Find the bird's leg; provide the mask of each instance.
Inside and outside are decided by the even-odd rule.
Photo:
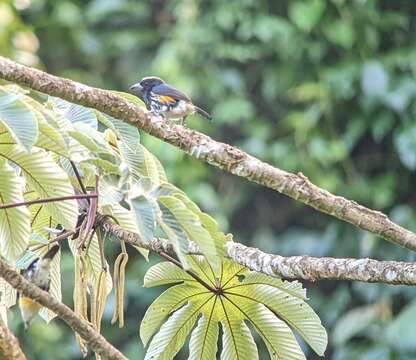
[[[186,121],[187,115],[186,115],[181,119],[180,123],[181,125],[186,127]]]

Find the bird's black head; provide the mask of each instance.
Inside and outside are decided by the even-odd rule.
[[[141,94],[150,91],[153,87],[161,84],[165,82],[164,81],[158,77],[152,76],[148,77],[144,77],[140,82],[133,85],[130,88],[133,92]]]

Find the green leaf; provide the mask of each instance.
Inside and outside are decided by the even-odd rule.
[[[185,269],[190,269],[186,256],[189,246],[189,241],[187,233],[183,230],[180,224],[170,210],[162,204],[159,204],[162,214],[161,218],[158,222],[170,241],[174,246],[175,252]]]
[[[266,345],[271,359],[306,360],[306,358],[293,333],[288,326],[271,311],[261,304],[249,304],[245,302],[240,302],[238,306],[245,316],[250,322],[261,337]]]
[[[65,157],[69,157],[67,145],[64,139],[60,133],[54,127],[50,125],[38,111],[34,111],[37,116],[39,129],[39,135],[38,140],[35,145],[38,147],[48,150]]]
[[[42,199],[54,197],[74,196],[74,191],[67,175],[53,160],[49,154],[42,150],[33,148],[31,153],[26,153],[17,145],[10,146],[0,145],[0,157],[3,157],[20,167],[26,179],[29,188],[35,190]],[[45,203],[44,206],[51,216],[58,221],[64,227],[70,229],[75,227],[78,214],[78,206],[76,200],[65,200],[65,201]]]
[[[187,285],[178,285],[170,288],[163,292],[148,308],[142,320],[140,327],[140,336],[144,346],[146,346],[152,337],[158,330],[166,319],[170,316],[172,312],[178,309],[189,301],[206,294],[206,291],[201,294],[201,291],[195,291],[194,287]]]
[[[79,123],[86,124],[90,126],[96,130],[98,125],[95,111],[91,109],[77,104],[71,103],[59,98],[49,97],[48,101],[52,106],[55,112],[63,116],[69,120],[72,124]]]
[[[416,346],[414,339],[414,335],[416,330],[415,316],[416,318],[416,300],[414,300],[404,307],[402,311],[397,315],[385,329],[385,337],[388,343],[393,347],[399,351],[415,352]]]
[[[236,287],[229,292],[245,299],[252,300],[264,304],[299,333],[318,355],[323,356],[325,350],[327,345],[327,334],[319,318],[312,309],[303,301],[296,297],[291,296],[286,292],[268,285],[252,285],[244,287],[245,286]]]
[[[136,224],[140,234],[142,238],[145,242],[149,242],[153,239],[156,228],[156,216],[154,208],[151,202],[144,196],[140,195],[130,200],[132,210],[135,215]]]
[[[30,150],[32,146],[36,143],[38,136],[38,125],[36,117],[34,113],[29,106],[20,100],[20,95],[10,94],[0,88],[0,120],[10,131],[17,142],[27,150]]]
[[[188,335],[196,322],[198,315],[199,306],[193,303],[190,303],[177,311],[164,323],[159,331],[152,340],[146,353],[145,360],[160,360],[164,359],[169,360],[174,358],[174,357],[183,345]]]
[[[1,255],[10,261],[15,261],[24,251],[27,247],[30,233],[30,211],[24,206],[5,209],[0,209],[0,245]],[[16,203],[24,201],[22,189],[22,179],[17,176],[15,170],[8,165],[8,163],[0,158],[0,205]]]
[[[194,279],[175,264],[168,262],[161,262],[151,267],[146,273],[144,280],[144,287],[150,287],[171,284],[187,281],[188,282],[196,282],[196,280]]]
[[[83,161],[81,162],[84,163],[94,165],[95,167],[99,169],[105,174],[113,174],[120,175],[120,168],[116,165],[110,161],[98,158],[90,158]]]
[[[289,3],[289,16],[292,21],[301,29],[309,33],[316,25],[322,16],[325,10],[326,5],[325,1],[321,0],[310,0],[306,1],[293,1]]]
[[[221,354],[221,359],[228,360],[228,359],[245,360],[255,360],[259,358],[258,355],[257,347],[251,334],[246,324],[242,321],[234,316],[230,316],[221,322],[223,330],[223,335],[222,342],[223,346]],[[227,310],[227,306],[230,306],[223,303],[224,312],[233,314],[233,311]]]
[[[219,254],[212,238],[210,234],[203,226],[197,215],[187,208],[183,202],[172,196],[163,196],[158,199],[173,215],[191,240],[197,243],[213,268],[216,273],[220,271],[221,254]]]
[[[137,106],[142,107],[146,106],[145,105],[142,100],[138,97],[129,93],[122,92],[118,91],[111,90],[112,93],[119,96],[124,99],[132,103]]]
[[[364,306],[358,307],[347,312],[339,319],[337,321],[333,329],[332,338],[335,345],[342,345],[346,343],[353,337],[358,334],[366,328],[376,320],[379,315],[379,307],[376,305],[372,305],[368,306]]]
[[[138,145],[140,141],[140,135],[138,129],[135,127],[122,121],[105,114],[97,112],[97,119],[107,127],[113,130],[118,135],[121,140],[123,145],[127,147],[132,152],[136,151]]]
[[[219,326],[217,320],[212,317],[213,316],[207,317],[202,315],[198,322],[197,326],[192,332],[189,346],[190,350],[190,354],[188,360],[197,360],[212,359],[216,359],[217,347],[217,341],[219,333]]]
[[[221,264],[221,275],[217,276],[203,256],[188,256],[188,261],[192,268],[193,276],[171,263],[165,262],[151,267],[145,276],[144,286],[148,287],[157,285],[176,284],[157,298],[147,311],[140,328],[140,336],[145,345],[152,339],[146,358],[171,359],[183,344],[190,330],[182,328],[189,325],[191,328],[196,318],[200,317],[197,327],[193,330],[189,344],[190,352],[190,359],[215,359],[219,332],[217,323],[221,322],[223,329],[223,340],[222,359],[258,359],[257,348],[246,322],[250,322],[254,331],[257,331],[265,343],[272,359],[304,360],[305,357],[290,327],[292,327],[310,343],[313,348],[323,354],[327,341],[327,336],[317,317],[304,301],[306,294],[298,282],[292,283],[252,272],[228,259],[224,258]],[[184,308],[191,307],[196,310],[187,314],[191,324],[185,324],[185,316],[176,316]],[[162,349],[157,347],[163,341]]]

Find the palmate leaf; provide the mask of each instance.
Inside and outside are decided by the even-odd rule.
[[[0,86],[0,123],[2,122],[10,131],[15,140],[27,150],[30,150],[32,146],[36,143],[38,136],[38,123],[35,114],[29,106],[20,100],[21,95],[13,94],[7,92],[2,88]]]
[[[20,167],[30,189],[36,191],[41,198],[61,197],[74,195],[74,190],[66,174],[53,160],[49,154],[40,149],[32,149],[32,153],[27,153],[21,149],[18,145],[0,145],[0,156]],[[78,206],[76,200],[64,200],[66,201],[47,203],[44,204],[46,211],[64,227],[70,229],[75,227],[78,214]]]
[[[204,284],[196,280],[181,269],[170,263],[160,263],[151,268],[145,276],[145,287],[177,283],[161,294],[149,308],[141,324],[140,333],[143,343],[149,346],[146,359],[170,359],[177,353],[186,340],[187,335],[191,332],[190,349],[190,359],[216,359],[217,345],[220,323],[222,328],[222,345],[221,360],[236,359],[245,360],[258,359],[257,347],[248,326],[249,322],[254,330],[258,333],[266,345],[271,359],[290,360],[304,360],[305,357],[293,333],[295,329],[311,346],[318,354],[323,355],[327,341],[327,335],[319,319],[305,301],[305,294],[299,283],[292,285],[288,282],[255,273],[227,259],[223,260],[221,273],[219,278],[212,271],[206,260],[200,256],[188,256],[188,260],[195,275],[203,280]],[[199,324],[191,331],[197,318]]]
[[[0,245],[1,255],[10,261],[15,261],[23,252],[27,248],[30,232],[30,211],[25,207],[21,206],[19,207],[4,209],[0,209]],[[24,201],[21,178],[20,180],[15,171],[5,160],[0,158],[0,204],[10,204]]]

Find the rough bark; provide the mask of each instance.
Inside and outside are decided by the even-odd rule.
[[[0,359],[5,360],[26,360],[26,357],[21,348],[18,340],[3,321],[0,316]]]
[[[76,332],[82,337],[93,351],[100,355],[105,359],[109,359],[128,360],[120,351],[115,348],[86,321],[78,316],[68,307],[64,304],[60,302],[47,292],[43,291],[39,288],[25,279],[18,273],[10,267],[0,258],[0,276],[6,280],[12,287],[56,313],[60,318],[64,321]]]
[[[369,231],[389,241],[416,251],[416,234],[391,221],[385,214],[365,207],[343,197],[334,195],[314,185],[301,173],[295,174],[284,171],[259,160],[241,150],[227,144],[218,142],[203,134],[173,123],[153,116],[142,108],[136,106],[108,91],[87,86],[83,84],[51,75],[22,65],[0,56],[0,77],[7,80],[23,85],[52,96],[56,96],[71,102],[94,108],[133,125],[150,134],[181,149],[191,155],[201,160],[249,180],[277,191],[318,210],[350,223],[361,229]]]
[[[233,242],[227,242],[227,256],[236,262],[252,270],[287,279],[301,279],[309,281],[326,280],[345,280],[398,285],[416,285],[416,263],[389,261],[380,261],[371,259],[335,258],[326,257],[316,258],[308,256],[296,256],[286,257],[266,253],[254,248]],[[148,243],[142,240],[138,234],[126,230],[114,223],[111,218],[100,215],[96,218],[105,230],[120,239],[131,245],[142,247],[157,253],[175,254],[173,246],[166,239],[155,238]],[[191,243],[188,250],[188,254],[202,254],[195,243]]]

